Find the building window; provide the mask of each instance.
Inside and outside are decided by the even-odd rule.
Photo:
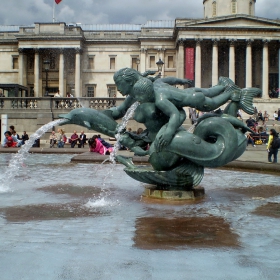
[[[116,86],[110,86],[112,85],[108,86],[108,96],[111,97],[116,97],[117,91],[117,90]]]
[[[89,56],[88,59],[88,69],[94,69],[94,56]]]
[[[110,69],[114,70],[115,68],[115,57],[110,57]]]
[[[155,56],[150,56],[149,67],[150,68],[155,68],[156,67],[155,60]]]
[[[15,69],[19,69],[18,58],[17,56],[13,56],[12,59],[12,68]]]
[[[87,86],[87,97],[94,97],[95,95],[95,85],[91,85]]]
[[[231,4],[232,14],[237,14],[237,4],[236,0],[232,0]]]
[[[212,4],[212,16],[215,17],[217,16],[217,4],[215,0]]]
[[[172,56],[168,56],[167,59],[167,68],[174,68],[174,57]]]
[[[132,68],[138,71],[138,65],[139,63],[140,61],[138,57],[132,57]],[[137,63],[138,61],[138,64]]]

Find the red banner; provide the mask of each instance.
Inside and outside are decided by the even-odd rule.
[[[55,3],[58,4],[63,0],[55,0]]]
[[[194,48],[185,48],[185,78],[187,79],[194,80]]]

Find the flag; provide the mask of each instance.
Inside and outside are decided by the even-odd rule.
[[[55,0],[55,3],[58,4],[63,0]]]

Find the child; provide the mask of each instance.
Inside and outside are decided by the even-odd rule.
[[[4,147],[17,147],[17,142],[15,142],[10,131],[6,131],[5,134],[6,139],[5,139],[4,143]]]

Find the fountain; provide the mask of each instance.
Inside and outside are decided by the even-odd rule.
[[[18,155],[6,154],[0,157],[0,168],[2,176],[7,173],[7,163],[16,162],[15,172],[10,173],[14,176],[1,178],[0,193],[0,259],[1,279],[99,279],[209,279],[278,279],[280,272],[278,263],[279,255],[279,232],[280,186],[279,176],[256,173],[241,172],[203,168],[204,180],[200,180],[199,186],[208,190],[208,194],[198,200],[175,201],[146,198],[142,194],[143,182],[125,174],[121,165],[117,164],[98,165],[93,163],[71,163],[72,154],[24,154],[24,161],[17,160]],[[147,122],[149,130],[139,138],[125,131],[112,120],[111,116],[117,116],[118,112],[113,109],[103,113],[83,108],[73,110],[67,116],[69,121],[112,135],[118,130],[120,134],[119,140],[132,145],[132,149],[140,154],[143,144],[156,134],[158,129]],[[116,156],[117,160],[124,162],[129,170],[136,169],[131,160]],[[131,112],[135,109],[134,117],[139,119],[143,104],[135,104]],[[48,124],[41,130],[40,134],[54,125],[61,124],[65,119]],[[214,120],[233,121],[229,116],[211,116]],[[167,122],[163,115],[159,122]],[[181,186],[177,187],[177,192],[182,191]],[[198,123],[193,132],[200,127]],[[98,118],[102,122],[94,122]],[[129,106],[136,100],[131,100]]]
[[[124,68],[114,73],[114,79],[120,93],[127,97],[120,106],[101,112],[91,109],[74,109],[69,114],[59,115],[65,119],[65,124],[69,123],[81,125],[112,137],[116,136],[119,143],[127,147],[138,156],[148,156],[150,165],[145,167],[133,165],[133,159],[114,154],[110,158],[114,162],[116,157],[117,161],[125,165],[124,171],[130,176],[138,181],[152,185],[144,191],[146,196],[170,199],[191,199],[205,195],[203,189],[197,187],[203,178],[205,167],[220,167],[240,157],[246,149],[247,144],[246,131],[252,131],[241,121],[237,119],[237,110],[242,109],[249,114],[254,114],[253,98],[261,93],[258,88],[250,88],[242,89],[238,87],[228,78],[220,77],[219,84],[209,89],[189,88],[182,90],[173,86],[177,84],[193,84],[190,80],[171,77],[163,78],[145,76],[130,68]],[[115,120],[120,118],[129,110],[134,113],[134,120],[144,124],[147,128],[142,134],[138,135],[125,131],[125,125],[118,126]],[[199,110],[210,112],[199,119],[192,131],[186,131],[182,126],[186,116],[184,106],[191,106]],[[223,113],[212,113],[217,109],[230,100]],[[135,106],[132,111],[129,107],[135,102],[140,103]],[[144,149],[149,144],[149,150]]]

